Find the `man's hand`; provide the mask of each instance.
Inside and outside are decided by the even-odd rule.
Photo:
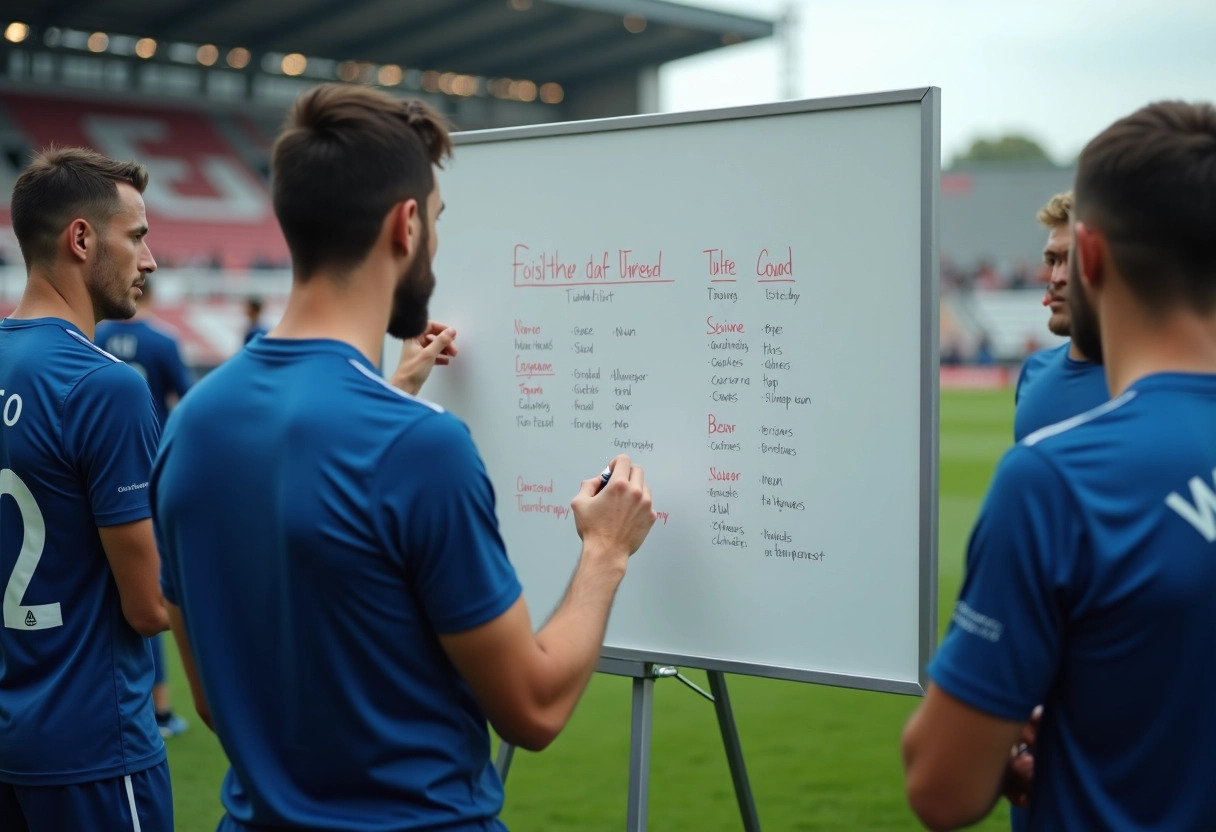
[[[645,482],[643,468],[632,464],[628,455],[617,455],[610,465],[612,472],[608,484],[603,484],[599,474],[583,482],[580,490],[571,503],[576,523],[576,530],[587,546],[629,556],[639,548],[656,520],[649,487]]]
[[[431,321],[424,332],[416,338],[404,340],[400,360],[391,380],[393,385],[412,395],[417,395],[435,365],[447,365],[458,351],[453,344],[456,335],[456,331],[442,323]]]
[[[1033,711],[1030,719],[1023,729],[1020,738],[1020,744],[1011,749],[1011,754],[1002,785],[1002,791],[1011,804],[1020,808],[1027,807],[1033,787],[1034,763],[1034,754],[1037,732],[1042,713],[1042,706],[1037,706]]]

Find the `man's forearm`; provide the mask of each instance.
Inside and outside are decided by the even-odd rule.
[[[609,614],[618,588],[624,576],[627,557],[616,558],[585,549],[563,599],[549,620],[537,634],[537,643],[554,664],[554,677],[560,681],[553,692],[554,705],[560,709],[564,721],[572,711],[596,667],[604,641]]]

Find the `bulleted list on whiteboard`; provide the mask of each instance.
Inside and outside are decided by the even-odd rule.
[[[547,435],[588,436],[615,453],[629,453],[638,463],[679,454],[689,477],[677,487],[695,490],[695,498],[671,502],[697,516],[680,518],[658,502],[659,524],[681,524],[713,552],[810,565],[828,558],[807,521],[806,482],[814,473],[806,468],[816,438],[808,425],[815,403],[808,379],[806,293],[795,246],[774,244],[735,251],[721,246],[686,251],[622,248],[576,251],[521,241],[506,256],[512,288],[511,350],[497,360],[510,361],[518,393],[511,419],[519,442],[545,444]],[[517,475],[511,509],[525,515],[567,517],[567,496],[540,467]],[[681,315],[661,324],[637,311],[649,293],[662,293],[669,306],[674,292]],[[668,393],[676,388],[692,392],[674,405]],[[680,421],[677,440],[671,440],[672,419]]]

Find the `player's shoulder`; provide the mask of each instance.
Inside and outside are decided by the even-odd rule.
[[[1130,404],[1137,398],[1137,390],[1128,390],[1119,396],[1076,415],[1035,431],[1024,438],[1019,445],[1030,447],[1038,447],[1044,450],[1053,450],[1093,441],[1094,437],[1106,434],[1113,429],[1117,429]]]
[[[56,356],[66,364],[79,371],[79,379],[81,383],[99,373],[106,379],[116,379],[115,383],[121,384],[123,379],[131,378],[142,384],[143,380],[136,371],[119,358],[91,341],[81,333],[72,328],[62,328],[59,336],[52,336],[57,347]],[[91,383],[97,383],[98,379],[93,379]]]
[[[421,417],[447,413],[443,407],[422,397],[413,395],[394,386],[383,377],[355,358],[351,357],[342,359],[342,370],[353,390],[365,395],[370,399],[392,408]]]
[[[1033,372],[1054,365],[1062,365],[1068,353],[1069,346],[1067,342],[1059,346],[1052,347],[1037,351],[1027,356],[1023,366]]]

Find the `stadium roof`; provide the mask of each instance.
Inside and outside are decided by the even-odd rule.
[[[0,0],[0,14],[44,30],[49,27],[116,33],[165,41],[211,43],[223,48],[244,47],[256,56],[271,53],[301,53],[310,57],[373,62],[486,75],[514,75],[567,84],[655,65],[729,44],[772,36],[775,24],[769,20],[713,11],[663,0],[255,0],[41,0],[32,4],[18,0]]]

